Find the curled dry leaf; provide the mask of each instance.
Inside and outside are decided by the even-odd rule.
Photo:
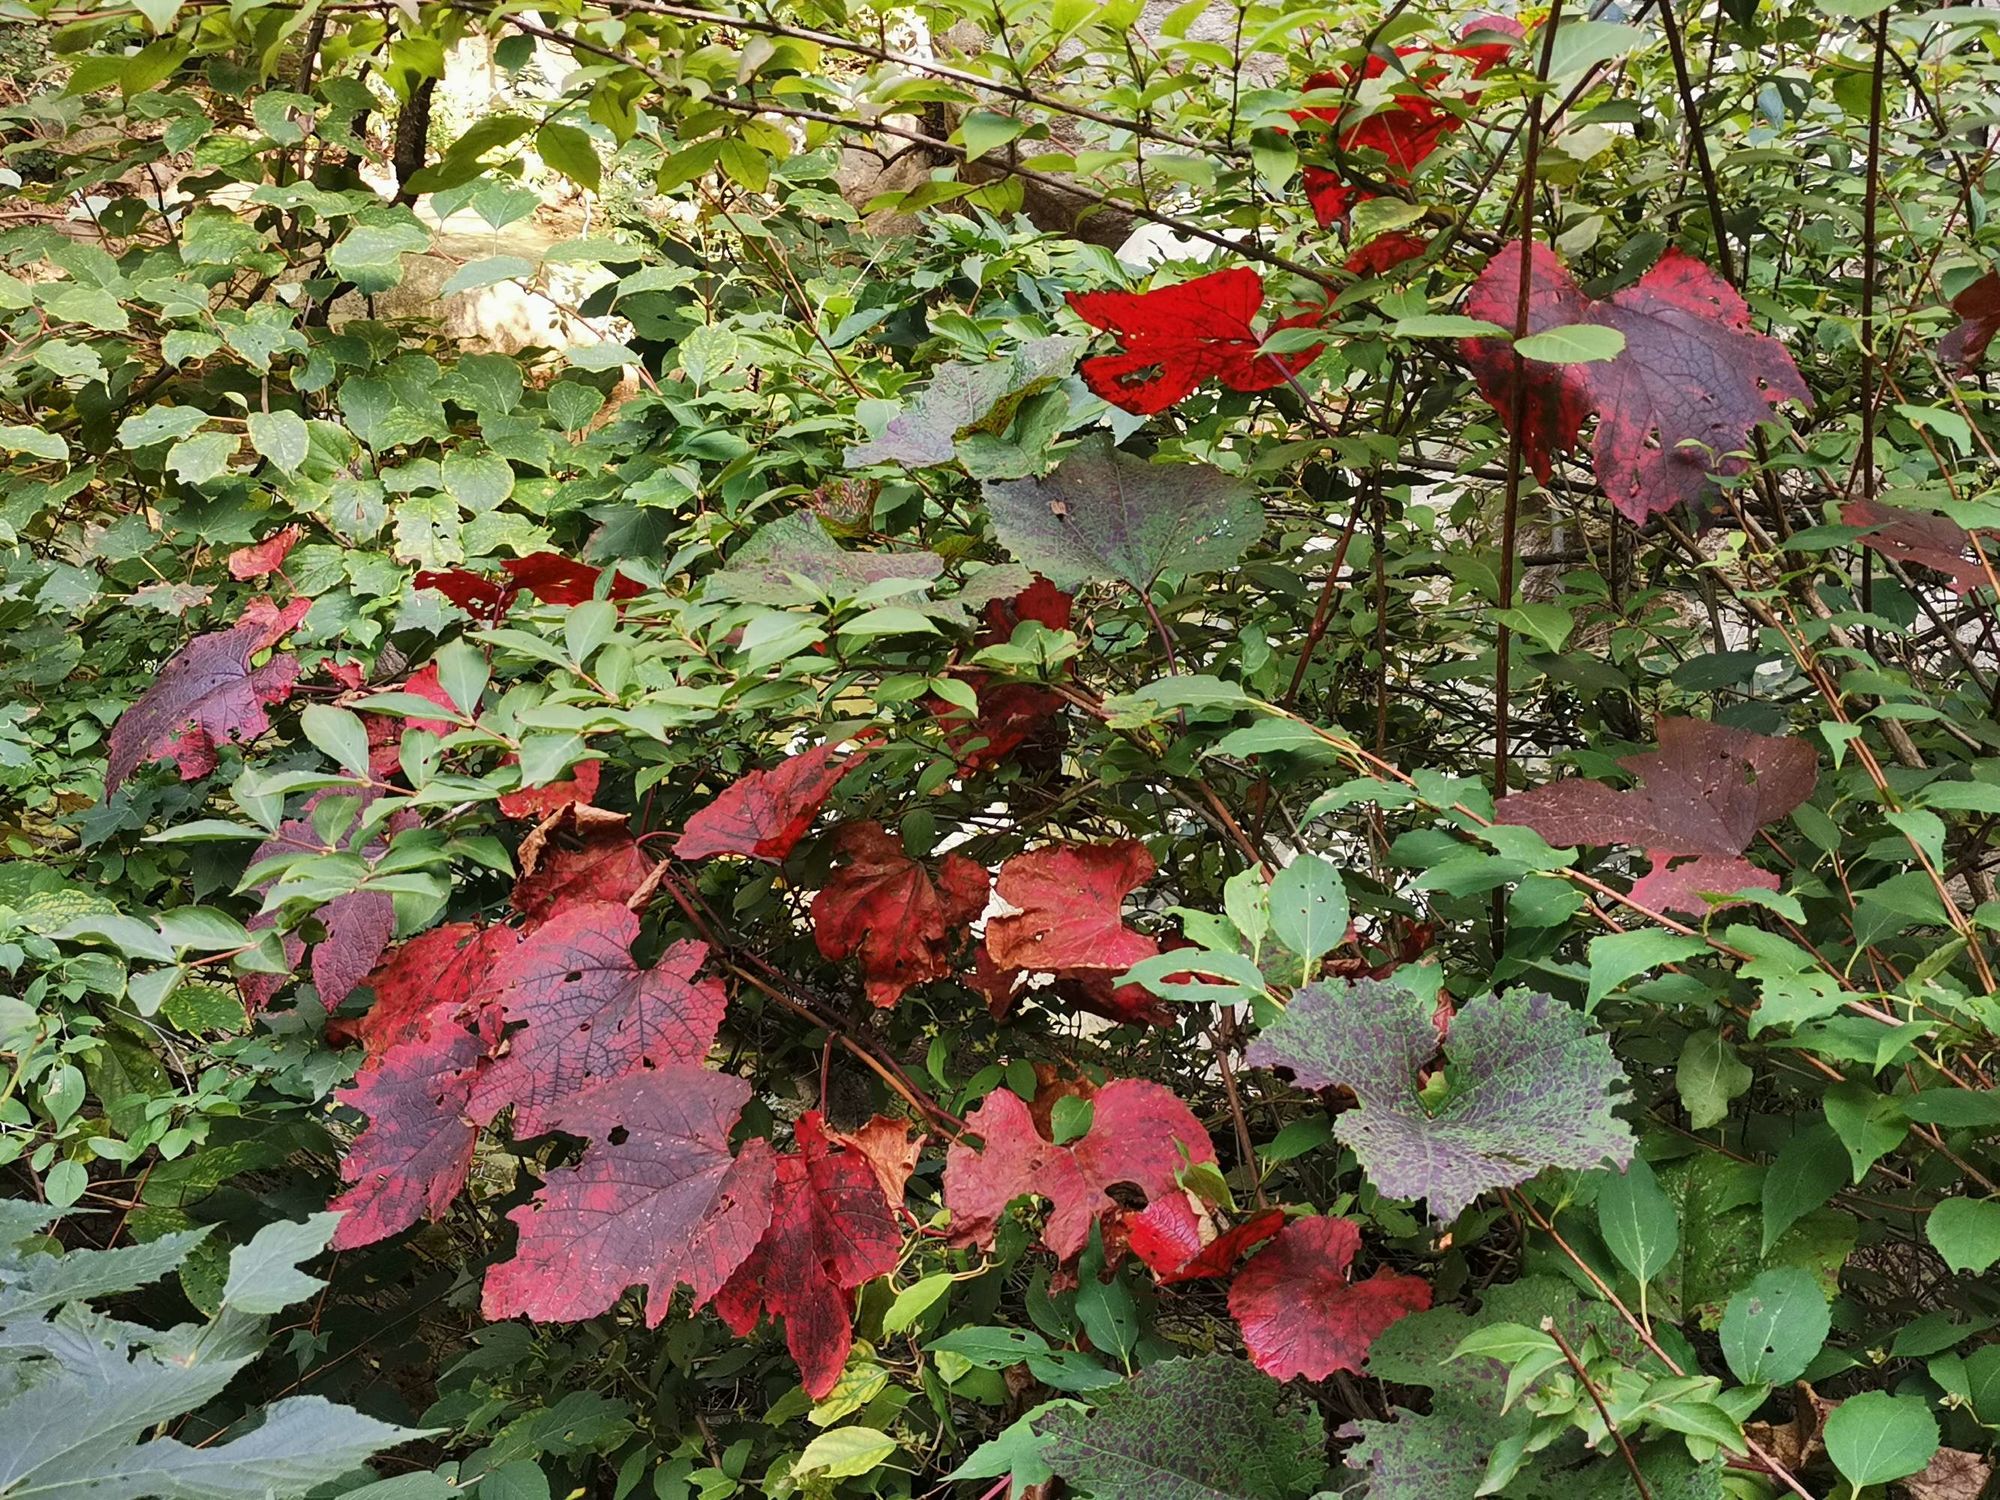
[[[1153,1273],[1161,1285],[1226,1276],[1246,1252],[1272,1237],[1285,1223],[1285,1214],[1280,1208],[1257,1213],[1218,1233],[1212,1214],[1185,1192],[1161,1195],[1126,1223],[1128,1246]]]
[[[231,577],[239,581],[247,581],[262,578],[279,569],[290,552],[303,536],[303,528],[297,525],[287,525],[260,542],[232,551],[227,560],[227,568]]]
[[[652,864],[622,824],[585,827],[575,839],[550,828],[539,828],[524,841],[518,855],[523,874],[512,892],[512,905],[526,918],[529,931],[562,910],[581,902],[625,902],[639,890],[652,871]]]

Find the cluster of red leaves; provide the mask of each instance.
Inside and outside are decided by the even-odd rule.
[[[1588,299],[1552,251],[1537,244],[1528,260],[1528,334],[1584,323],[1617,330],[1624,338],[1624,349],[1612,359],[1572,365],[1523,360],[1508,342],[1492,338],[1463,340],[1460,346],[1482,393],[1510,430],[1520,403],[1523,454],[1546,484],[1557,454],[1572,449],[1589,414],[1599,418],[1592,453],[1597,479],[1620,512],[1637,522],[1680,504],[1698,505],[1710,495],[1715,478],[1741,473],[1751,429],[1785,401],[1808,402],[1809,393],[1783,344],[1752,329],[1748,307],[1735,289],[1704,264],[1672,248],[1634,285],[1601,302]],[[1516,324],[1523,272],[1518,240],[1495,254],[1469,293],[1463,308],[1468,315],[1511,329]]]
[[[1054,689],[1037,684],[996,682],[991,673],[975,668],[958,668],[953,674],[973,689],[978,703],[977,715],[969,721],[949,717],[961,712],[940,697],[927,698],[926,704],[937,717],[949,720],[945,738],[967,773],[1007,760],[1032,742],[1039,741],[1061,713],[1066,700]],[[1055,632],[1070,629],[1073,616],[1073,596],[1038,577],[1030,587],[1011,599],[994,599],[987,604],[974,644],[975,650],[1009,642],[1017,625],[1032,620]]]
[[[489,619],[502,617],[517,595],[525,591],[544,604],[575,605],[593,599],[602,570],[548,551],[502,562],[503,580],[462,569],[418,572],[414,586],[436,590],[468,614]],[[645,587],[631,579],[615,573],[607,596],[615,602],[640,597]]]
[[[1402,75],[1388,103],[1338,133],[1340,154],[1368,153],[1358,165],[1378,181],[1403,188],[1412,182],[1416,169],[1460,123],[1460,116],[1438,100],[1439,86],[1451,77],[1446,58],[1470,61],[1470,78],[1479,79],[1507,58],[1523,34],[1520,23],[1508,17],[1482,16],[1469,23],[1463,35],[1492,34],[1506,39],[1441,48],[1413,44],[1394,49]],[[1334,169],[1309,164],[1303,171],[1304,190],[1321,227],[1346,226],[1355,205],[1379,196],[1374,190],[1348,182]],[[1348,256],[1345,269],[1358,274],[1380,274],[1424,252],[1428,238],[1400,230],[1375,236]],[[1308,78],[1308,90],[1339,90],[1348,95],[1363,82],[1385,76],[1390,66],[1388,58],[1377,52],[1367,58],[1358,78],[1352,66]],[[1295,110],[1293,118],[1337,124],[1341,111],[1330,106]],[[1468,103],[1479,95],[1474,89],[1461,97]]]
[[[921,863],[905,854],[901,841],[872,820],[843,825],[834,836],[835,849],[844,860],[812,902],[811,916],[819,952],[832,961],[858,956],[867,997],[876,1007],[891,1007],[913,986],[952,975],[972,922],[986,908],[989,880],[986,868],[960,855],[945,855],[934,879]]]
[[[1179,402],[1209,378],[1234,391],[1257,392],[1285,385],[1316,358],[1321,347],[1285,354],[1260,354],[1263,340],[1251,326],[1264,300],[1262,278],[1254,271],[1237,266],[1185,282],[1140,293],[1110,291],[1068,294],[1070,307],[1090,326],[1118,335],[1126,346],[1120,353],[1087,357],[1078,369],[1088,388],[1102,399],[1134,415],[1154,415]],[[1278,320],[1273,329],[1315,325],[1323,314],[1317,309]]]
[[[1653,752],[1622,758],[1619,764],[1640,780],[1638,789],[1619,790],[1597,781],[1570,778],[1498,800],[1495,821],[1531,828],[1555,846],[1626,844],[1645,849],[1652,866],[1629,893],[1634,903],[1656,913],[1675,910],[1701,915],[1710,909],[1701,893],[1778,888],[1777,878],[1740,857],[1762,825],[1788,814],[1810,796],[1816,783],[1817,755],[1805,740],[1767,737],[1707,721],[1665,717],[1658,722],[1659,745]]]

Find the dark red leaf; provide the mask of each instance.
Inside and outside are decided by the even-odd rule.
[[[1186,1193],[1162,1195],[1127,1223],[1127,1244],[1163,1285],[1228,1275],[1244,1252],[1275,1235],[1286,1221],[1281,1209],[1262,1210],[1220,1234],[1206,1210],[1198,1211]]]
[[[1842,524],[1871,528],[1859,540],[1861,545],[1902,562],[1917,564],[1948,576],[1955,594],[1963,595],[1989,582],[1988,573],[1976,554],[1970,534],[1947,517],[1888,506],[1864,496],[1847,503],[1840,512]]]
[[[313,982],[327,1011],[333,1011],[371,971],[394,937],[395,914],[392,896],[378,891],[358,889],[325,902],[314,915],[325,935],[311,947]],[[283,822],[273,837],[260,844],[251,856],[250,867],[286,854],[335,852],[322,840],[309,815],[317,798],[307,804],[304,815]],[[238,986],[251,1013],[264,1009],[290,976],[258,973],[243,975]],[[286,957],[294,967],[307,952],[305,939],[293,932],[283,938]],[[275,925],[275,914],[262,913],[247,924],[253,932]],[[368,859],[380,857],[386,846],[378,841],[355,852]]]
[[[1184,1162],[1213,1162],[1216,1156],[1208,1136],[1184,1104],[1164,1087],[1146,1080],[1115,1080],[1094,1093],[1092,1125],[1082,1138],[1060,1147],[1037,1132],[1027,1104],[1009,1090],[994,1091],[966,1119],[967,1129],[985,1142],[978,1151],[961,1140],[948,1149],[943,1194],[952,1214],[951,1235],[955,1242],[989,1246],[1009,1203],[1020,1197],[1042,1197],[1052,1205],[1041,1236],[1044,1244],[1065,1262],[1085,1248],[1093,1222],[1123,1213],[1111,1187],[1133,1186],[1149,1200],[1180,1192],[1175,1175]]]
[[[1069,305],[1088,325],[1120,335],[1126,346],[1122,353],[1086,358],[1078,369],[1088,387],[1102,399],[1131,413],[1149,415],[1165,410],[1212,377],[1234,391],[1261,391],[1281,385],[1315,359],[1318,349],[1267,357],[1258,353],[1262,341],[1250,323],[1262,304],[1263,284],[1258,273],[1240,266],[1142,293],[1117,292],[1069,293]]]
[[[748,1081],[690,1066],[669,1066],[619,1079],[567,1100],[550,1124],[591,1142],[577,1165],[552,1171],[532,1201],[509,1214],[520,1232],[515,1257],[489,1270],[481,1307],[488,1320],[524,1314],[537,1321],[576,1321],[604,1313],[634,1284],[646,1288],[646,1324],[656,1327],[668,1310],[677,1284],[691,1285],[696,1308],[708,1303],[755,1248],[772,1219],[775,1161],[767,1141],[752,1138],[735,1159],[729,1154],[728,1136],[752,1091]]]
[[[874,1170],[863,1156],[831,1144],[817,1112],[802,1115],[795,1128],[796,1153],[777,1158],[774,1203],[770,1223],[753,1253],[737,1269],[716,1297],[716,1312],[739,1337],[751,1331],[762,1312],[784,1320],[788,1348],[799,1367],[805,1392],[817,1401],[837,1383],[852,1345],[853,1289],[896,1268],[903,1238]]]
[[[976,669],[960,669],[957,673],[973,690],[978,702],[978,713],[968,721],[960,708],[941,697],[926,698],[925,703],[945,724],[945,739],[966,773],[1012,758],[1025,745],[1040,738],[1059,717],[1068,701],[1057,690],[1032,683],[996,682],[990,674]]]
[[[1144,845],[1133,839],[1101,844],[1051,844],[1014,857],[1001,866],[996,883],[997,893],[1017,913],[989,919],[984,942],[993,962],[1000,968],[1071,973],[1121,972],[1158,951],[1155,941],[1125,926],[1120,915],[1124,895],[1151,878],[1157,867]]]
[[[1716,478],[1741,473],[1751,430],[1783,401],[1809,402],[1809,394],[1783,344],[1751,328],[1748,308],[1738,293],[1704,264],[1672,248],[1637,284],[1600,303],[1589,301],[1551,251],[1537,244],[1532,252],[1528,333],[1584,323],[1615,329],[1626,339],[1622,353],[1609,360],[1563,365],[1521,361],[1528,394],[1523,450],[1539,475],[1549,479],[1555,454],[1574,446],[1583,419],[1593,411],[1598,418],[1592,460],[1598,481],[1619,511],[1636,522],[1680,504],[1698,505],[1710,494]],[[1521,251],[1512,241],[1489,262],[1465,301],[1465,313],[1510,329],[1516,324]],[[1482,392],[1504,423],[1512,423],[1517,358],[1510,344],[1498,339],[1466,339],[1460,345]]]
[[[1963,373],[1971,373],[1983,359],[1995,336],[2000,333],[2000,271],[1989,271],[1969,285],[1952,300],[1951,308],[1963,321],[1943,337],[1938,350],[1939,363]]]
[[[835,834],[835,849],[844,860],[815,898],[811,910],[817,948],[831,961],[859,955],[867,998],[878,1007],[893,1006],[910,987],[951,975],[968,926],[986,906],[989,881],[985,868],[959,855],[946,855],[935,882],[921,864],[904,854],[901,840],[872,821],[844,824]]]
[[[473,1080],[487,1047],[481,1039],[440,1015],[436,1027],[402,1038],[338,1097],[340,1103],[365,1113],[370,1121],[342,1161],[342,1177],[352,1186],[328,1205],[345,1215],[331,1240],[336,1249],[368,1245],[404,1230],[423,1216],[440,1219],[463,1185],[473,1157],[477,1128],[466,1112]]]
[[[672,852],[681,859],[700,859],[719,854],[734,854],[780,863],[803,837],[840,780],[866,755],[862,751],[840,756],[836,743],[829,742],[787,759],[774,768],[746,773],[688,820]]]
[[[434,1016],[469,1022],[490,1042],[498,1039],[498,1014],[487,1008],[493,993],[488,980],[495,965],[515,948],[520,934],[510,927],[459,922],[436,927],[394,948],[368,979],[375,996],[372,1008],[350,1027],[365,1049],[364,1071],[379,1064],[390,1049],[422,1033]]]
[[[601,762],[587,759],[577,764],[569,778],[534,788],[526,788],[502,795],[499,799],[499,808],[506,817],[519,819],[539,819],[568,806],[591,803],[597,793],[601,776]]]
[[[589,601],[594,597],[601,570],[550,552],[541,552],[523,558],[504,561],[501,565],[516,589],[524,589],[546,604],[573,605]],[[638,597],[646,591],[644,585],[615,573],[607,597],[616,602]]]
[[[975,647],[985,647],[1010,642],[1017,624],[1032,620],[1053,631],[1069,630],[1073,616],[1073,596],[1038,576],[1030,587],[1013,597],[989,600],[983,612],[983,624],[975,639]]]
[[[567,1101],[584,1090],[634,1073],[702,1063],[712,1045],[728,1001],[719,980],[696,981],[708,951],[704,943],[685,939],[670,946],[651,969],[638,969],[629,951],[641,928],[638,917],[621,904],[601,902],[570,907],[556,914],[495,963],[487,981],[506,1025],[520,1027],[507,1036],[501,1056],[481,1078],[473,1100],[475,1116],[487,1121],[512,1104],[515,1136],[525,1138],[553,1128]]]
[[[196,636],[165,664],[150,687],[116,720],[107,741],[106,792],[111,793],[141,764],[172,755],[185,781],[215,770],[219,742],[253,739],[270,728],[264,708],[289,698],[301,670],[295,657],[277,654],[259,668],[251,660],[296,626],[309,610],[311,600],[298,599],[282,607],[256,600],[232,628]]]
[[[623,902],[634,895],[653,869],[635,840],[622,828],[591,828],[575,843],[549,841],[531,868],[523,857],[524,872],[512,894],[512,904],[527,918],[530,930],[547,920],[559,910],[583,902]]]
[[[230,576],[240,582],[264,577],[279,569],[287,556],[303,535],[303,529],[297,525],[288,525],[258,543],[232,551],[226,561]]]
[[[1658,749],[1618,762],[1641,781],[1639,789],[1619,790],[1597,781],[1570,779],[1499,799],[1495,811],[1496,822],[1532,828],[1556,846],[1623,844],[1645,849],[1654,864],[1651,891],[1686,902],[1710,880],[1755,869],[1734,857],[1747,848],[1760,826],[1784,816],[1809,797],[1816,783],[1817,757],[1811,745],[1800,739],[1766,737],[1702,720],[1660,719]],[[1680,875],[1667,869],[1671,856],[1699,856],[1722,862]],[[1754,884],[1776,889],[1776,882],[1766,875],[1728,888]]]
[[[1780,884],[1776,876],[1741,858],[1706,855],[1669,864],[1660,860],[1632,886],[1629,899],[1648,910],[1657,912],[1678,911],[1699,915],[1734,903],[1721,902],[1712,907],[1703,892],[1726,894],[1752,888],[1777,891]]]
[[[1424,1280],[1383,1269],[1363,1283],[1349,1282],[1348,1269],[1360,1242],[1359,1230],[1351,1221],[1339,1218],[1306,1218],[1293,1221],[1237,1275],[1230,1289],[1229,1307],[1241,1328],[1252,1362],[1276,1379],[1324,1379],[1336,1371],[1359,1372],[1375,1339],[1395,1321],[1431,1306],[1431,1288]]]

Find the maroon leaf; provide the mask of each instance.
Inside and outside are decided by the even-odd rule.
[[[1424,1280],[1382,1269],[1367,1281],[1352,1284],[1347,1273],[1361,1239],[1353,1222],[1339,1218],[1303,1218],[1292,1222],[1235,1277],[1229,1296],[1230,1311],[1241,1327],[1252,1362],[1276,1379],[1324,1379],[1336,1371],[1359,1372],[1375,1339],[1395,1321],[1431,1306],[1431,1288]]]
[[[396,947],[368,978],[375,995],[373,1007],[350,1028],[365,1047],[364,1071],[378,1065],[392,1048],[423,1033],[434,1016],[469,1021],[490,1042],[498,1040],[498,1014],[487,1010],[493,992],[489,980],[493,967],[517,945],[520,934],[510,927],[459,922],[436,927]],[[491,1031],[482,1020],[482,1013],[491,1014]]]
[[[706,1304],[755,1249],[772,1217],[775,1160],[767,1142],[754,1138],[732,1159],[727,1138],[752,1090],[748,1081],[690,1066],[672,1066],[612,1081],[566,1102],[552,1124],[591,1141],[578,1165],[552,1171],[532,1202],[509,1214],[520,1230],[516,1256],[488,1271],[481,1307],[489,1320],[524,1314],[537,1321],[576,1321],[605,1312],[634,1284],[645,1286],[647,1326],[657,1326],[669,1308],[676,1284],[691,1285],[696,1307]]]
[[[329,1209],[345,1214],[332,1239],[334,1248],[347,1249],[373,1243],[404,1230],[423,1216],[440,1219],[463,1185],[473,1157],[477,1128],[466,1112],[473,1081],[487,1045],[464,1028],[440,1017],[434,1029],[401,1039],[337,1099],[369,1116],[369,1123],[342,1161],[342,1177],[353,1186],[329,1203]]]
[[[1277,1233],[1286,1220],[1281,1209],[1265,1210],[1218,1234],[1206,1208],[1198,1211],[1186,1193],[1162,1195],[1127,1223],[1127,1243],[1162,1285],[1227,1275],[1246,1251]]]
[[[748,772],[689,818],[672,852],[681,859],[700,859],[719,854],[733,854],[781,863],[805,834],[840,780],[866,755],[863,751],[840,757],[836,743],[828,742],[784,761],[772,769]]]
[[[1532,828],[1555,846],[1625,844],[1645,849],[1654,864],[1650,892],[1685,903],[1716,878],[1735,881],[1724,890],[1756,885],[1775,890],[1776,881],[1758,871],[1759,879],[1738,878],[1755,867],[1734,858],[1747,848],[1759,827],[1789,813],[1810,795],[1816,783],[1817,756],[1804,740],[1767,737],[1713,723],[1689,719],[1661,719],[1657,750],[1621,759],[1619,764],[1641,780],[1637,790],[1617,790],[1601,782],[1572,779],[1502,798],[1495,806],[1496,822]],[[1702,856],[1708,863],[1686,873],[1668,869],[1671,856]],[[1677,909],[1706,911],[1683,904]]]
[[[366,978],[393,939],[395,923],[393,897],[379,891],[357,890],[327,900],[314,914],[325,936],[311,947],[314,985],[326,1010],[333,1011]],[[284,821],[272,838],[261,843],[251,857],[251,867],[286,854],[335,852],[335,847],[324,843],[310,816],[316,796],[300,817]],[[238,985],[252,1014],[265,1008],[290,976],[257,973],[243,975]],[[283,937],[285,955],[294,968],[308,950],[306,941],[294,932]],[[253,932],[276,925],[276,913],[261,913],[247,924]],[[369,860],[380,856],[387,847],[378,841],[355,851]],[[265,881],[258,889],[264,890],[273,882]]]
[[[227,567],[231,577],[239,581],[262,578],[279,569],[287,556],[303,535],[303,529],[297,525],[288,525],[256,544],[237,549],[229,554]]]
[[[601,776],[601,762],[588,759],[577,764],[569,778],[539,787],[527,788],[501,795],[498,806],[506,817],[518,819],[539,819],[568,806],[591,804],[597,792]]]
[[[418,571],[413,580],[413,587],[433,590],[444,595],[449,601],[468,614],[483,617],[497,617],[504,613],[516,590],[510,585],[499,584],[480,574],[462,569]]]
[[[546,921],[558,911],[582,902],[623,902],[636,893],[653,869],[635,840],[622,828],[592,828],[576,843],[548,843],[532,867],[523,853],[523,873],[512,894],[512,903],[528,920],[529,931]]]
[[[1016,856],[1002,864],[996,882],[997,893],[1017,913],[992,917],[986,927],[984,945],[998,968],[1069,973],[1122,971],[1159,951],[1154,940],[1125,926],[1120,915],[1123,896],[1152,877],[1157,867],[1144,845],[1133,839],[1103,844],[1053,844]]]
[[[869,1160],[830,1143],[818,1113],[802,1115],[795,1128],[796,1153],[777,1158],[772,1218],[754,1252],[737,1269],[716,1297],[716,1312],[738,1336],[749,1333],[763,1311],[784,1320],[788,1347],[800,1369],[804,1390],[815,1399],[823,1398],[837,1383],[852,1345],[853,1289],[896,1268],[903,1238]]]
[[[1212,377],[1234,391],[1260,391],[1282,385],[1317,356],[1318,348],[1282,355],[1260,356],[1261,337],[1250,324],[1262,305],[1263,283],[1258,273],[1240,266],[1142,293],[1112,291],[1068,294],[1069,305],[1089,325],[1121,336],[1127,348],[1121,353],[1086,358],[1078,369],[1088,387],[1103,400],[1134,414],[1149,415],[1164,411]]]
[[[1065,1262],[1087,1244],[1093,1222],[1124,1213],[1110,1189],[1128,1184],[1149,1200],[1180,1192],[1175,1175],[1184,1162],[1213,1162],[1216,1156],[1207,1134],[1179,1098],[1157,1083],[1127,1079],[1110,1082],[1094,1094],[1091,1128],[1078,1140],[1060,1147],[1038,1133],[1027,1104],[1005,1088],[992,1093],[965,1119],[968,1130],[985,1141],[980,1150],[958,1141],[948,1151],[944,1179],[944,1198],[952,1214],[952,1240],[989,1247],[1010,1201],[1025,1197],[1044,1197],[1052,1204],[1042,1234],[1043,1243]]]
[[[1971,373],[1982,360],[2000,327],[2000,271],[1988,271],[1960,292],[1950,305],[1963,321],[1943,337],[1938,352],[1940,363],[1963,373]]]
[[[835,849],[845,860],[814,899],[811,913],[817,947],[831,961],[859,955],[866,997],[878,1007],[893,1006],[910,987],[950,975],[969,924],[986,906],[989,880],[985,868],[959,855],[947,855],[940,865],[936,884],[921,864],[904,854],[901,840],[872,821],[843,825],[835,834]]]
[[[1582,421],[1592,411],[1599,417],[1592,459],[1597,479],[1620,512],[1636,521],[1683,503],[1699,504],[1718,478],[1742,472],[1741,456],[1755,425],[1786,400],[1809,402],[1810,395],[1783,345],[1751,328],[1749,310],[1737,292],[1704,264],[1672,248],[1638,283],[1603,302],[1590,302],[1551,251],[1537,244],[1532,251],[1528,333],[1584,323],[1615,329],[1626,339],[1623,351],[1611,360],[1565,365],[1520,361],[1528,392],[1523,451],[1546,482],[1556,453],[1574,447]],[[1514,241],[1493,257],[1464,302],[1466,314],[1512,329],[1518,303],[1521,250]],[[1497,339],[1467,339],[1460,345],[1481,390],[1505,424],[1512,421],[1517,358],[1510,344]]]
[[[546,604],[573,605],[589,601],[594,597],[601,570],[548,551],[504,561],[501,565],[515,588],[525,590]],[[637,598],[645,592],[644,585],[615,573],[607,596],[615,602]]]
[[[1778,877],[1741,858],[1704,855],[1670,864],[1658,863],[1636,882],[1629,893],[1631,901],[1646,909],[1658,912],[1677,911],[1698,915],[1735,903],[1719,902],[1712,908],[1704,893],[1729,894],[1748,889],[1779,890]]]
[[[296,658],[280,654],[254,669],[251,660],[296,626],[309,610],[310,600],[298,599],[279,609],[262,600],[263,608],[248,608],[233,628],[196,636],[163,666],[151,687],[116,720],[107,741],[106,794],[116,789],[140,764],[172,755],[184,780],[193,780],[215,770],[219,742],[252,739],[269,729],[265,708],[290,697],[300,671]]]
[[[511,1103],[516,1137],[532,1136],[554,1127],[569,1099],[587,1089],[638,1072],[680,1064],[697,1065],[707,1056],[726,1008],[726,994],[718,980],[696,981],[708,948],[697,940],[674,943],[648,971],[635,966],[629,951],[640,930],[639,918],[622,904],[597,901],[556,913],[495,964],[488,980],[505,1023],[521,1027],[508,1036],[501,1056],[481,1077],[473,1099],[473,1114],[486,1122]]]
[[[1840,512],[1842,524],[1871,528],[1859,540],[1861,545],[1899,561],[1917,564],[1948,576],[1955,594],[1963,595],[1989,582],[1989,577],[1974,548],[1970,534],[1947,517],[1888,506],[1866,496],[1847,503]]]

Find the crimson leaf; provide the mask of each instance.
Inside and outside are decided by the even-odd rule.
[[[1431,1288],[1424,1280],[1384,1269],[1359,1284],[1349,1278],[1350,1263],[1360,1244],[1360,1231],[1351,1220],[1332,1217],[1310,1217],[1292,1221],[1239,1272],[1231,1286],[1229,1304],[1255,1365],[1281,1381],[1302,1375],[1311,1380],[1323,1380],[1337,1370],[1359,1372],[1375,1339],[1393,1322],[1430,1306]]]
[[[863,758],[865,751],[841,756],[835,743],[828,742],[781,762],[777,767],[746,773],[689,818],[672,851],[681,859],[699,859],[727,853],[781,863],[804,835],[840,780]]]
[[[859,955],[868,1000],[880,1007],[892,1006],[912,986],[950,975],[968,924],[981,913],[987,903],[988,875],[984,867],[960,855],[946,855],[935,882],[921,864],[905,855],[900,839],[872,821],[843,825],[834,836],[835,849],[845,860],[814,899],[810,913],[819,952],[833,961]]]

